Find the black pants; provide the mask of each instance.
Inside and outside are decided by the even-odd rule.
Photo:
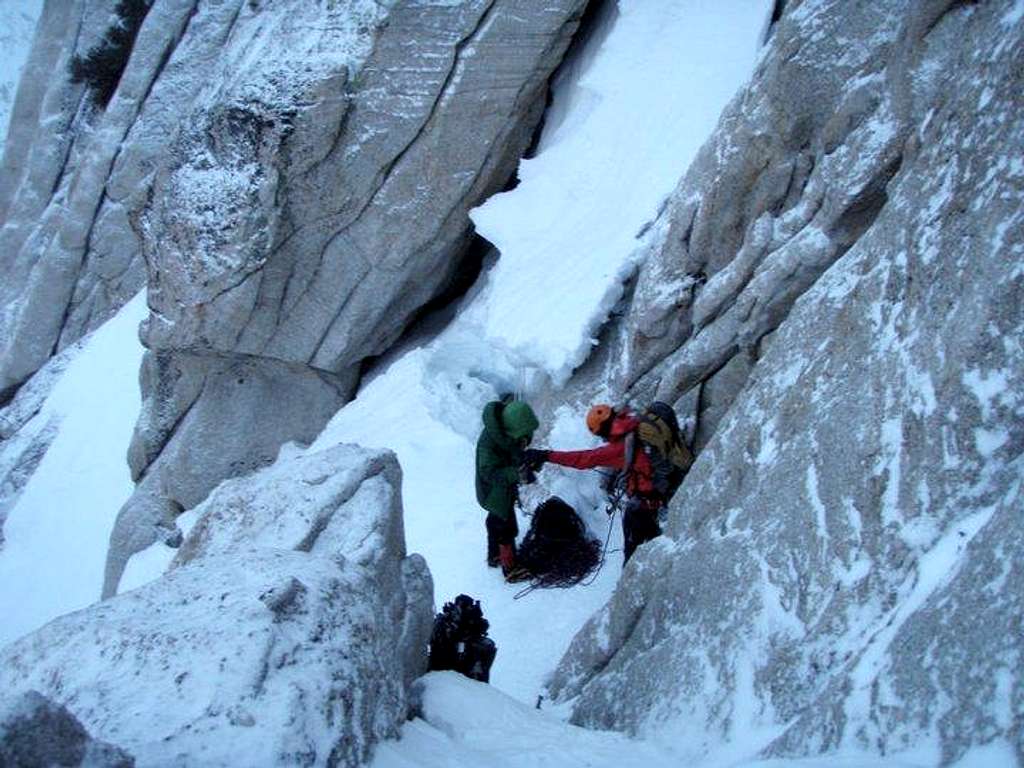
[[[499,545],[507,544],[514,545],[519,531],[514,511],[508,520],[493,514],[488,514],[485,522],[487,533],[487,557],[489,562],[497,562],[499,554]]]
[[[622,521],[624,540],[624,565],[629,559],[638,546],[661,535],[662,531],[658,522],[658,516],[659,506],[641,499],[631,498],[627,502],[623,511]]]

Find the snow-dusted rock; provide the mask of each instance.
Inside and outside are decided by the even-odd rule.
[[[73,345],[51,359],[22,386],[15,397],[4,407],[0,409],[0,547],[4,540],[3,528],[8,512],[15,504],[21,492],[35,471],[56,435],[57,429],[52,419],[43,418],[31,423],[42,408],[54,385],[79,349],[79,345]]]
[[[226,483],[203,504],[200,518],[181,551],[173,569],[154,582],[58,620],[5,648],[0,656],[0,688],[7,691],[37,690],[68,708],[95,736],[124,746],[141,765],[187,764],[234,765],[260,760],[270,764],[359,765],[377,740],[394,735],[406,716],[408,683],[425,670],[425,648],[433,614],[431,578],[421,557],[405,555],[397,461],[388,453],[341,446],[307,456],[290,447],[272,468]]]
[[[18,385],[57,351],[98,326],[137,293],[146,280],[139,242],[128,223],[147,200],[153,173],[188,104],[201,86],[211,57],[219,54],[225,31],[240,3],[199,4],[194,0],[161,0],[153,4],[138,35],[116,93],[105,108],[97,107],[85,86],[70,81],[71,57],[85,55],[115,22],[115,0],[88,0],[74,3],[47,3],[40,18],[35,41],[19,89],[0,176],[0,249],[6,279],[0,287],[0,394]]]
[[[344,402],[348,389],[331,374],[308,367],[252,357],[231,358],[147,353],[142,365],[143,408],[129,451],[129,463],[139,487],[119,512],[112,535],[103,595],[112,595],[127,557],[158,540],[164,540],[177,512],[195,507],[225,478],[243,475],[273,462],[281,445],[287,441],[312,442],[321,428]]]
[[[540,4],[519,0],[472,0],[460,3],[398,2],[385,18],[360,20],[378,26],[372,48],[360,69],[304,74],[312,64],[305,26],[281,25],[274,39],[253,40],[245,62],[224,57],[232,72],[198,102],[155,185],[153,203],[144,211],[145,245],[151,270],[150,301],[154,313],[145,337],[152,348],[213,350],[273,357],[340,372],[385,349],[413,314],[451,277],[471,231],[467,210],[508,182],[544,107],[547,80],[567,47],[584,2],[565,0]]]
[[[20,74],[31,49],[35,26],[43,5],[42,0],[0,0],[0,82],[0,155],[5,141]]]
[[[33,690],[0,703],[0,765],[27,768],[31,766],[62,766],[90,768],[132,768],[134,761],[132,757],[119,748],[92,738],[78,720],[66,709]]]
[[[1024,167],[1011,149],[1024,143],[1020,104],[1024,28],[1020,3],[960,4],[886,4],[894,24],[881,23],[879,4],[805,2],[788,11],[757,79],[735,104],[755,104],[780,90],[809,88],[834,65],[817,47],[844,44],[837,71],[849,61],[866,65],[844,74],[838,89],[823,86],[802,110],[835,109],[837,118],[793,122],[809,131],[797,145],[818,151],[807,189],[824,166],[845,165],[868,185],[818,186],[818,211],[800,234],[788,235],[791,217],[805,218],[807,191],[771,214],[773,235],[723,226],[761,195],[728,172],[692,210],[693,223],[678,268],[707,267],[709,279],[680,313],[705,324],[655,371],[672,387],[705,376],[687,362],[704,334],[715,334],[723,349],[749,348],[795,298],[796,285],[811,284],[778,327],[672,505],[666,537],[639,550],[611,601],[577,636],[551,682],[555,694],[574,701],[574,722],[647,734],[668,730],[697,756],[724,742],[745,741],[767,756],[790,757],[854,749],[886,755],[913,749],[926,762],[951,763],[972,749],[998,743],[1021,762],[1024,633],[1024,525],[1021,518],[1024,428]],[[702,245],[702,209],[732,210],[718,233],[739,253],[731,263],[728,244]],[[733,111],[710,148],[722,154],[745,130]],[[857,120],[841,117],[852,102],[875,104]],[[901,126],[895,145],[891,140],[886,114]],[[876,98],[855,96],[865,86]]]
[[[45,257],[25,244],[21,258],[30,277],[11,287],[11,374],[0,385],[14,387],[71,329],[49,327],[66,315],[74,321],[79,305],[63,297],[71,289],[92,297],[99,249],[108,247],[124,267],[140,246],[149,272],[150,315],[142,337],[151,351],[143,370],[144,407],[129,458],[140,492],[122,508],[112,540],[120,553],[156,541],[168,510],[193,507],[221,480],[266,464],[283,442],[310,439],[354,389],[363,361],[386,350],[417,312],[454,278],[473,233],[467,210],[507,183],[541,116],[548,82],[578,23],[584,0],[561,0],[541,6],[521,0],[471,0],[460,3],[354,1],[324,5],[293,0],[263,5],[236,0],[208,9],[205,3],[165,49],[168,59],[143,103],[127,107],[126,79],[99,122],[120,138],[83,155],[105,196],[84,213],[61,222],[90,233],[67,258]],[[157,0],[146,19],[136,47],[159,47],[150,26],[174,30],[180,3]],[[10,235],[38,233],[12,213]],[[116,553],[108,570],[107,595],[120,572]],[[124,77],[146,78],[134,54]],[[113,115],[120,108],[135,120],[130,133]],[[74,261],[61,280],[48,273]],[[80,182],[68,194],[88,196]],[[127,226],[136,223],[140,242]]]
[[[907,143],[949,87],[930,67],[950,64],[962,46],[952,38],[964,12],[960,4],[948,0],[922,4],[899,1],[859,4],[814,1],[790,9],[773,28],[773,38],[750,83],[723,113],[719,127],[683,179],[657,225],[663,236],[659,250],[643,267],[628,320],[628,369],[622,373],[623,386],[669,401],[702,384],[736,356],[757,358],[761,340],[784,320],[796,298],[847,251],[871,225],[887,202],[887,185],[914,151]],[[699,429],[702,443],[714,432],[714,422]]]

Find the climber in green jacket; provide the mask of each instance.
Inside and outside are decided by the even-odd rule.
[[[496,401],[486,404],[483,413],[483,430],[477,442],[476,457],[476,491],[478,503],[487,511],[486,523],[487,537],[487,563],[493,567],[501,565],[506,580],[512,582],[529,578],[529,574],[515,565],[515,542],[518,530],[515,512],[519,484],[532,482],[533,472],[523,464],[523,451],[528,446],[539,423],[531,407],[525,401],[514,400],[510,402]]]

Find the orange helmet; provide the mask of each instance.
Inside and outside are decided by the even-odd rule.
[[[589,430],[596,435],[601,435],[603,430],[613,417],[614,413],[612,407],[606,404],[598,404],[591,407],[586,416],[586,423]]]

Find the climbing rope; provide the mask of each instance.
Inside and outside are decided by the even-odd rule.
[[[608,529],[603,545],[588,536],[586,526],[573,509],[560,499],[550,499],[537,509],[530,530],[524,539],[519,553],[518,562],[535,575],[526,586],[514,595],[514,599],[520,599],[536,589],[568,588],[578,585],[589,586],[594,583],[606,560],[616,512],[620,510],[625,489],[615,491],[613,486],[606,509],[609,519]]]

